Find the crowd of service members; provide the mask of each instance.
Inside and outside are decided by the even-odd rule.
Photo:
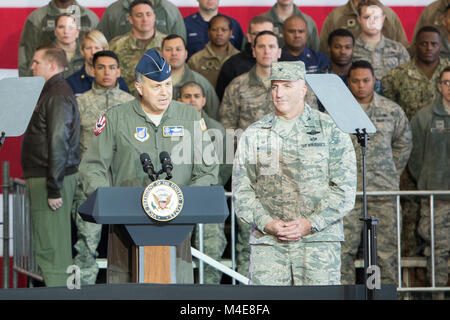
[[[156,49],[171,66],[173,85],[173,99],[190,104],[200,112],[208,128],[244,130],[272,110],[269,77],[271,63],[278,61],[304,61],[307,73],[335,73],[346,83],[350,91],[377,128],[377,133],[371,136],[367,153],[367,190],[449,190],[450,184],[450,48],[450,0],[436,0],[424,9],[416,25],[411,45],[407,39],[402,24],[395,12],[379,1],[349,0],[347,4],[333,9],[324,21],[320,34],[315,21],[290,0],[277,0],[269,11],[251,18],[246,35],[235,18],[220,13],[219,1],[198,0],[199,7],[197,12],[183,19],[177,7],[167,0],[119,0],[108,6],[100,21],[92,11],[72,0],[51,0],[49,4],[33,11],[25,22],[19,46],[19,76],[31,76],[37,64],[33,56],[40,46],[53,46],[64,50],[67,60],[63,75],[75,94],[79,108],[81,132],[80,142],[81,156],[86,149],[96,121],[107,108],[139,97],[135,84],[135,68],[148,49]],[[378,251],[383,283],[397,283],[396,207],[394,197],[377,197],[368,200],[369,214],[379,218],[378,237]],[[430,255],[430,204],[427,198],[407,197],[402,202],[402,256]],[[447,286],[450,224],[450,199],[436,196],[434,205],[436,250],[436,285]],[[72,215],[78,230],[76,263],[87,269],[85,283],[95,283],[98,270],[94,264],[102,227],[86,223],[73,210]],[[357,201],[354,210],[344,218],[345,241],[342,246],[342,284],[355,284],[355,270],[353,266],[361,240],[362,224],[359,219],[363,205]],[[220,259],[226,246],[223,224],[205,230],[205,252],[216,259]],[[239,221],[238,254],[238,271],[246,276],[249,266],[249,226]],[[219,183],[229,188],[232,165],[225,162],[220,168]],[[309,89],[306,101],[311,107],[326,112],[325,108]],[[206,269],[206,283],[221,283],[221,273]],[[361,169],[358,161],[358,190],[361,191]],[[352,137],[359,161],[358,141]]]

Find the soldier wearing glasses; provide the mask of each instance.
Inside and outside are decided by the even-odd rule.
[[[437,87],[440,94],[431,104],[417,112],[411,122],[413,137],[413,148],[409,163],[409,169],[420,190],[450,190],[450,168],[448,164],[450,157],[450,67],[446,67],[442,72]],[[448,279],[448,268],[447,264],[450,247],[450,197],[436,197],[434,203],[435,248],[436,286],[446,286]],[[424,253],[428,259],[428,279],[431,279],[430,238],[430,205],[428,199],[422,199],[422,207],[418,229],[419,234],[428,243]]]

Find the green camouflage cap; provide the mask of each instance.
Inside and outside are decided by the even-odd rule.
[[[305,68],[305,64],[301,61],[286,61],[282,62],[273,62],[271,66],[271,74],[268,80],[296,81],[302,79],[304,80],[306,73]]]

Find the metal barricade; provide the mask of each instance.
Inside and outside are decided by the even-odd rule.
[[[13,287],[17,289],[18,279],[18,273],[22,273],[32,278],[42,281],[43,279],[39,272],[38,267],[35,261],[33,247],[33,242],[30,210],[27,192],[25,186],[25,181],[18,179],[13,179],[13,222],[13,255],[14,259],[13,268]]]
[[[382,197],[390,196],[396,198],[397,212],[397,233],[398,285],[397,292],[404,292],[423,291],[425,292],[450,291],[450,287],[436,287],[435,280],[435,265],[434,222],[434,200],[436,196],[450,195],[450,191],[371,191],[367,192],[367,197]],[[430,201],[431,238],[432,287],[404,287],[402,283],[401,231],[401,214],[400,197],[412,196],[429,197]],[[32,240],[31,220],[29,210],[29,205],[24,181],[19,179],[13,179],[13,221],[14,261],[14,287],[17,287],[17,273],[22,273],[28,276],[42,281],[42,277],[39,273],[34,257],[32,246]],[[243,284],[248,283],[248,279],[235,272],[236,268],[236,218],[234,212],[233,202],[230,209],[231,214],[230,220],[231,228],[231,269],[222,263],[218,262],[203,254],[203,228],[199,225],[200,241],[200,251],[193,248],[192,252],[194,257],[199,259],[200,279],[200,283],[203,283],[203,263],[208,263],[218,270],[228,275],[232,278],[233,284],[236,284],[236,280]],[[231,198],[231,192],[226,192],[226,197]],[[356,197],[362,197],[362,192],[358,192]]]

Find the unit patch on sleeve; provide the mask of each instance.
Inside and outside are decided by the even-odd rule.
[[[94,134],[97,136],[102,132],[106,125],[106,118],[103,114],[97,121],[94,130]]]

